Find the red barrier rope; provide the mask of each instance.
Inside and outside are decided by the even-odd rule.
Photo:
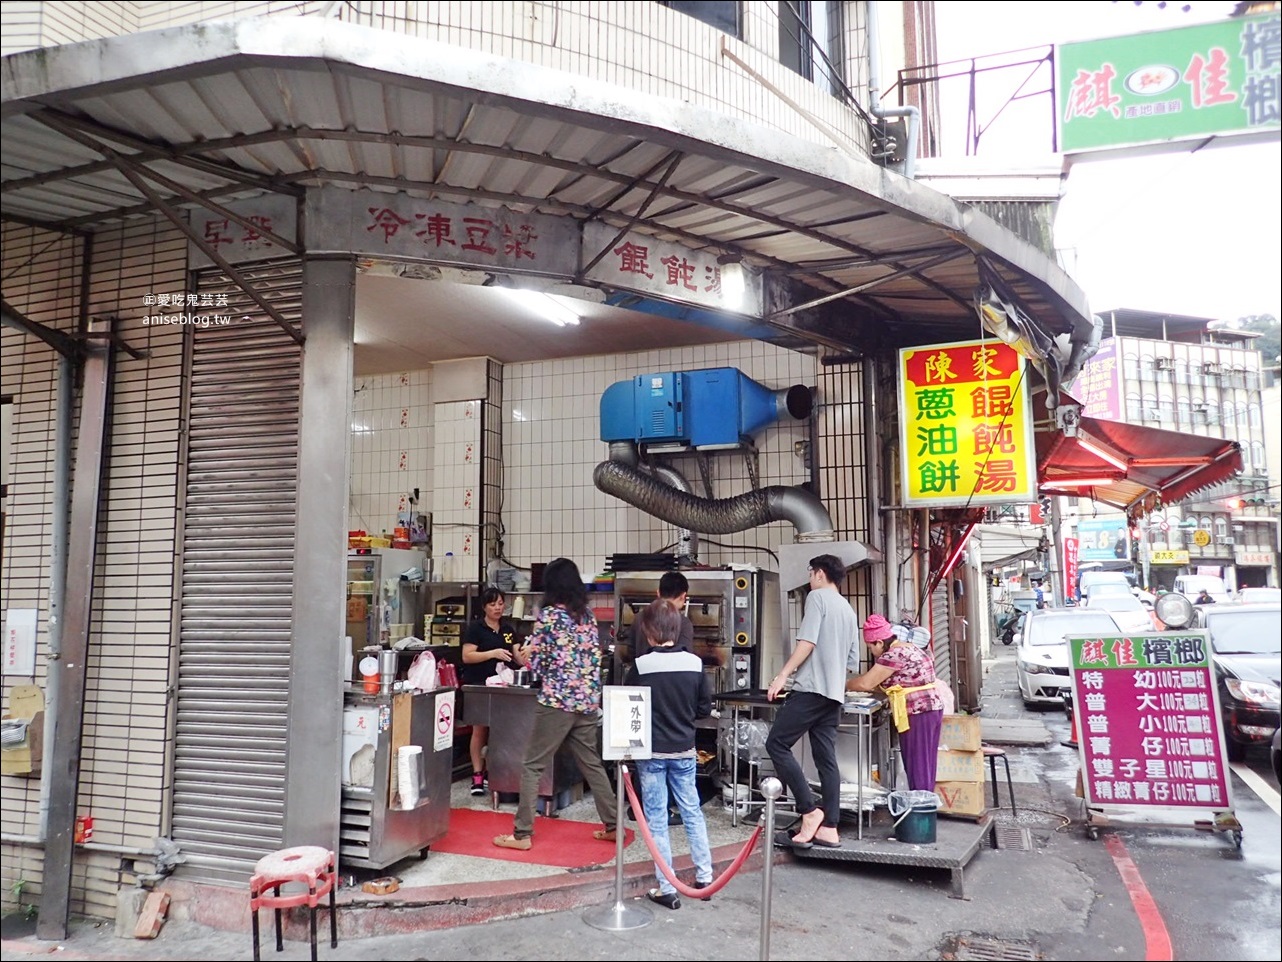
[[[670,865],[663,861],[660,855],[656,850],[654,840],[645,817],[643,807],[637,797],[630,778],[624,778],[625,789],[634,813],[639,831],[654,861],[664,876],[680,894],[691,898],[706,899],[722,889],[740,869],[756,845],[763,831],[762,826],[758,823],[749,839],[727,869],[707,886],[699,889],[690,888],[679,881]],[[630,774],[631,769],[624,765],[625,774]]]

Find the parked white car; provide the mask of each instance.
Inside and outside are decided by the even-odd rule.
[[[1109,612],[1123,632],[1132,633],[1147,632],[1157,630],[1149,611],[1137,597],[1130,593],[1118,594],[1111,593],[1101,594],[1092,593],[1084,607],[1091,610],[1100,610]]]
[[[1017,653],[1017,676],[1022,699],[1026,707],[1037,704],[1062,706],[1062,693],[1070,687],[1070,658],[1066,636],[1124,634],[1110,613],[1100,609],[1074,608],[1033,611],[1024,616]]]

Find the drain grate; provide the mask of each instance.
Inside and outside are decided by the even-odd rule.
[[[957,939],[954,959],[959,960],[1031,960],[1038,960],[1040,957],[1033,943],[989,938],[966,937]]]
[[[1032,850],[1031,834],[1029,828],[1011,824],[995,823],[992,827],[994,848],[1021,851],[1028,851]]]

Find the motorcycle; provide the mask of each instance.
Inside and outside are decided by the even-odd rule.
[[[1018,627],[1020,619],[1022,613],[1016,610],[999,615],[996,624],[998,636],[1003,645],[1009,646],[1013,643],[1015,633]]]

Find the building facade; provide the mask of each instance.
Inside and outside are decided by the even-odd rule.
[[[1169,315],[1133,310],[1116,310],[1103,313],[1106,338],[1075,386],[1084,414],[1201,436],[1235,440],[1240,444],[1244,470],[1236,477],[1204,490],[1177,505],[1160,506],[1136,532],[1140,547],[1137,560],[1148,568],[1141,579],[1152,588],[1172,588],[1176,575],[1188,573],[1216,574],[1224,578],[1228,587],[1278,585],[1276,543],[1277,491],[1270,488],[1262,354],[1252,348],[1252,335],[1213,325],[1211,319]],[[1110,537],[1106,552],[1113,553],[1113,531],[1129,527],[1123,518],[1106,515],[1092,516],[1087,527]],[[1131,561],[1129,545],[1124,558]]]
[[[261,853],[304,841],[337,847],[346,532],[389,527],[410,506],[434,517],[434,552],[452,552],[478,580],[499,560],[524,567],[563,554],[593,573],[610,553],[660,550],[677,536],[673,526],[597,490],[591,468],[604,457],[594,413],[610,383],[652,372],[730,366],[774,388],[802,382],[819,398],[813,422],[778,427],[741,456],[686,463],[711,499],[764,485],[809,486],[833,520],[833,537],[919,563],[860,567],[846,587],[862,613],[903,608],[931,619],[942,673],[975,660],[949,646],[962,593],[944,581],[929,599],[932,516],[897,510],[893,348],[974,336],[973,290],[984,277],[1051,334],[1089,335],[1083,295],[1044,253],[985,216],[907,178],[913,114],[869,102],[870,80],[915,56],[929,3],[6,3],[3,388],[8,428],[2,607],[10,625],[30,615],[29,644],[3,674],[6,707],[17,685],[42,689],[50,719],[44,777],[3,776],[5,898],[17,879],[50,902],[42,926],[62,909],[112,916],[118,891],[155,864],[157,836],[175,841],[187,859],[179,872],[198,882],[239,883]],[[765,565],[793,533],[780,522],[719,537],[701,561]],[[502,297],[519,289],[574,315],[559,329]],[[747,276],[748,300],[731,302],[721,283],[738,265]],[[93,837],[73,845],[74,818],[92,817]]]

